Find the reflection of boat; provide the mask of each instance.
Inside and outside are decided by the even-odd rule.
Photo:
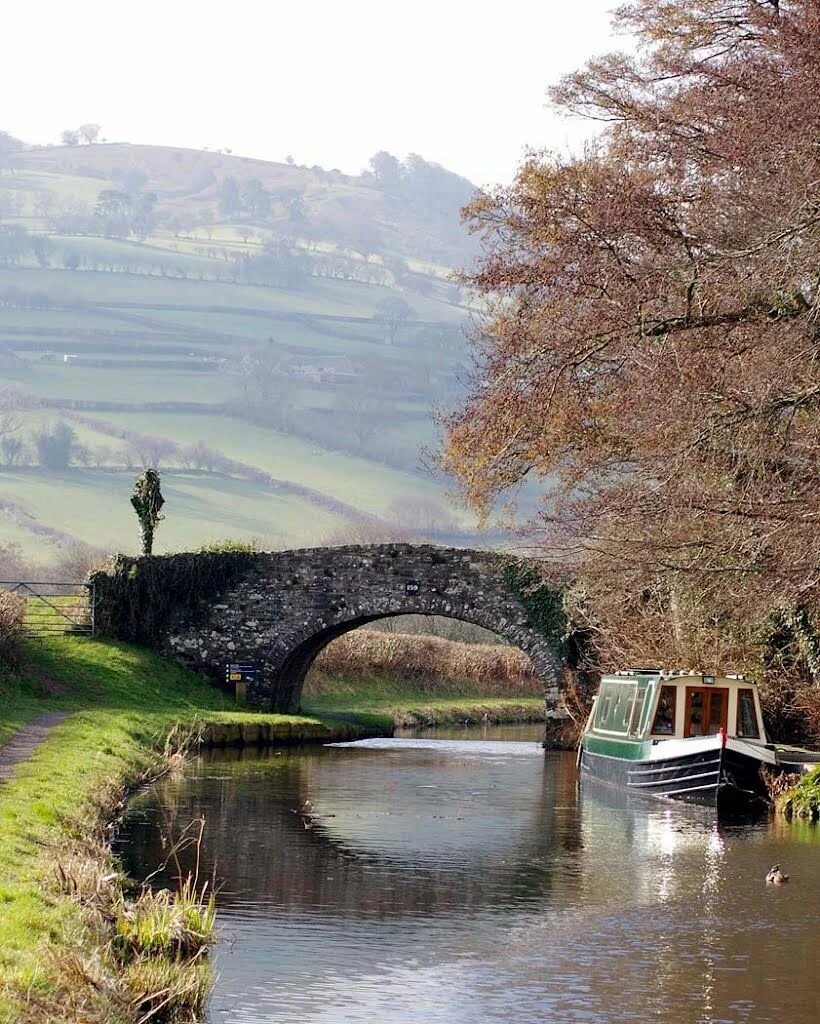
[[[756,686],[740,677],[700,675],[637,669],[603,678],[581,741],[580,764],[583,775],[621,786],[633,793],[715,806],[720,811],[766,802],[767,792],[760,768],[764,766],[777,772],[786,767],[775,746],[767,741]]]

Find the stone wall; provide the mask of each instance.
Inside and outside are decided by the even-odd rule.
[[[534,629],[519,598],[505,576],[508,558],[487,552],[422,545],[390,544],[297,550],[240,556],[221,567],[213,555],[184,555],[134,559],[120,558],[110,572],[97,577],[99,601],[98,620],[104,629],[121,637],[149,642],[200,673],[222,683],[228,662],[257,662],[262,667],[258,680],[248,691],[248,702],[256,707],[284,711],[298,709],[303,681],[313,659],[325,645],[349,630],[380,618],[409,613],[451,616],[488,628],[526,651],[544,685],[548,707],[557,702],[560,660],[547,638]],[[140,606],[161,594],[161,610],[142,616]],[[188,578],[193,568],[193,577],[207,582],[207,592],[198,594]],[[141,624],[151,618],[150,631]]]

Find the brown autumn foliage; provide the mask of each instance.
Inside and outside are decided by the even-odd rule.
[[[461,681],[479,684],[487,695],[541,695],[543,688],[534,674],[532,664],[528,656],[518,648],[501,644],[468,644],[428,635],[387,633],[370,629],[359,629],[343,635],[326,647],[315,660],[307,685],[315,692],[321,692],[320,673],[347,678],[384,677],[403,680],[434,689],[442,685],[451,687]]]
[[[448,420],[444,458],[475,508],[487,515],[500,497],[526,477],[543,480],[543,501],[525,528],[546,573],[570,578],[573,609],[607,668],[631,662],[760,670],[764,656],[770,669],[820,681],[820,191],[820,2],[811,0],[635,0],[616,13],[616,22],[640,42],[636,54],[604,56],[562,81],[551,96],[560,109],[604,122],[603,134],[581,157],[531,153],[511,185],[477,197],[464,214],[483,242],[483,257],[465,281],[486,298],[489,312],[477,329],[475,383],[464,406]]]

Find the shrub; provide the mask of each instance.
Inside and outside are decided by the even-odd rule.
[[[51,429],[43,429],[35,435],[35,444],[40,465],[48,469],[56,471],[62,471],[68,468],[75,453],[76,443],[76,435],[72,427],[61,421]]]
[[[27,603],[25,597],[6,591],[0,591],[0,665],[11,667],[16,667],[20,664],[21,644],[24,634],[23,621]]]
[[[199,551],[203,553],[219,554],[222,553],[237,553],[252,554],[259,551],[259,546],[255,539],[249,541],[227,538],[229,539],[222,539],[210,540],[200,547]]]
[[[788,817],[794,817],[805,818],[816,821],[820,816],[820,769],[815,769],[801,778],[794,787],[778,801],[779,810]]]

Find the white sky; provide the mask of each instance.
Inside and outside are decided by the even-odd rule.
[[[57,142],[61,130],[89,120],[100,123],[107,140],[231,149],[238,154],[278,160],[291,153],[297,161],[359,173],[375,150],[386,149],[402,157],[414,151],[484,184],[510,179],[526,146],[560,148],[577,141],[588,128],[558,119],[544,107],[546,86],[593,55],[613,48],[608,12],[618,0],[344,0],[43,0],[2,5],[3,56],[0,62],[0,128],[33,143]]]

